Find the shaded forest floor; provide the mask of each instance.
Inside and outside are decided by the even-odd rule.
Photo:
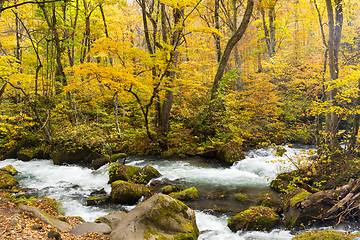
[[[0,239],[23,240],[49,240],[48,235],[52,230],[59,233],[62,240],[91,240],[95,239],[102,240],[108,240],[110,236],[106,236],[96,233],[90,233],[84,234],[78,237],[67,232],[62,232],[49,225],[42,222],[31,214],[20,210],[18,206],[25,203],[32,205],[56,217],[63,216],[58,213],[54,204],[54,200],[46,198],[33,199],[27,200],[21,197],[21,200],[13,198],[7,190],[0,190]],[[69,223],[73,226],[81,223],[80,218],[67,216],[66,218]]]

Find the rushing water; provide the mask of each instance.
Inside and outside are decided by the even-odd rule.
[[[261,190],[269,187],[269,180],[274,178],[280,171],[292,168],[292,164],[280,161],[270,150],[262,149],[247,152],[245,159],[237,162],[232,167],[224,167],[218,164],[207,162],[199,158],[193,158],[186,160],[165,160],[158,158],[139,157],[128,159],[127,164],[138,166],[151,165],[158,169],[162,175],[161,180],[166,181],[177,181],[185,185],[210,190],[215,188],[230,189],[242,187]],[[91,221],[112,211],[127,209],[131,210],[132,206],[124,206],[114,205],[103,207],[85,206],[86,199],[90,196],[93,191],[104,189],[108,194],[111,187],[107,184],[108,178],[106,170],[109,166],[104,166],[98,170],[94,170],[80,166],[70,165],[57,166],[52,164],[52,160],[33,160],[29,162],[25,162],[14,159],[8,159],[0,162],[0,167],[12,164],[20,173],[18,177],[21,187],[37,189],[37,192],[60,201],[62,205],[62,210],[68,215],[83,217],[86,221]],[[234,233],[226,226],[227,216],[215,216],[203,211],[196,210],[196,214],[200,235],[199,239],[219,240],[226,239],[242,239],[251,240],[264,239],[283,240],[292,239],[293,235],[288,231],[278,229],[271,232],[249,231]],[[301,152],[300,148],[287,148],[287,156],[293,156]]]

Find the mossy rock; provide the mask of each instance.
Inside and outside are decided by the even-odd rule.
[[[291,191],[293,192],[288,193],[287,198],[285,202],[285,210],[284,215],[285,213],[286,227],[296,227],[302,224],[311,224],[314,218],[316,218],[320,215],[327,211],[331,206],[324,204],[318,204],[314,206],[309,207],[305,209],[298,209],[295,204],[303,200],[312,194],[303,189],[298,188]]]
[[[196,224],[195,212],[183,203],[164,194],[157,194],[140,203],[123,218],[112,232],[110,236],[111,239],[154,239],[163,240],[167,239],[188,240],[194,240],[198,239],[199,231]]]
[[[76,149],[60,150],[52,152],[50,155],[55,165],[61,165],[65,163],[74,164],[91,164],[92,161],[101,157],[101,154],[86,147],[82,148],[80,147]]]
[[[9,189],[14,187],[18,185],[19,184],[17,180],[16,180],[9,174],[5,173],[5,174],[0,175],[0,189]]]
[[[141,184],[146,184],[152,179],[158,177],[162,175],[153,167],[148,165],[140,169],[139,167],[134,166],[130,166],[117,163],[113,163],[110,168],[109,171],[109,183],[111,183],[118,180],[129,181]]]
[[[228,226],[231,230],[235,232],[239,230],[270,230],[280,223],[280,216],[276,213],[274,209],[262,206],[258,206],[256,207],[252,207],[228,219]]]
[[[127,154],[125,153],[115,153],[117,154],[112,154],[110,158],[110,162],[116,162],[116,161],[121,159],[121,160],[126,158],[127,156]]]
[[[216,158],[223,162],[229,165],[232,165],[233,163],[242,159],[245,157],[245,153],[241,150],[240,146],[238,146],[238,143],[234,142],[230,142],[225,145],[220,147],[217,151]]]
[[[87,206],[95,205],[99,205],[104,204],[108,202],[109,202],[110,198],[109,196],[96,196],[92,197],[88,199],[87,200]]]
[[[271,181],[270,186],[273,189],[278,192],[285,192],[286,189],[287,191],[290,182],[291,182],[293,178],[298,172],[297,170],[290,172],[280,173],[275,179]]]
[[[150,191],[146,186],[134,183],[119,180],[112,183],[111,186],[112,189],[110,195],[112,200],[115,202],[122,204],[135,204],[142,196],[147,195]]]
[[[236,193],[235,195],[234,193],[234,197],[237,198],[235,199],[241,202],[245,202],[249,201],[249,199],[247,195],[243,193]]]
[[[199,197],[198,191],[195,187],[191,187],[193,188],[186,189],[182,191],[178,192],[173,192],[168,195],[178,200],[183,201],[195,200],[196,199]]]
[[[161,191],[162,193],[167,194],[174,192],[176,192],[180,191],[180,187],[179,186],[169,185],[168,185],[163,187],[162,186]]]
[[[160,172],[153,167],[149,165],[145,165],[141,170],[137,178],[132,180],[134,181],[134,182],[146,184],[152,179],[157,178],[161,176]]]
[[[353,234],[344,232],[340,232],[327,230],[325,231],[315,231],[305,232],[298,236],[296,236],[292,239],[295,240],[352,240],[355,238],[360,236],[360,234]]]
[[[13,176],[17,174],[18,172],[12,165],[8,165],[0,169],[0,171],[4,171]]]
[[[22,161],[29,161],[34,158],[35,153],[36,153],[35,149],[21,149],[17,154],[17,158]]]
[[[259,205],[265,206],[268,207],[279,207],[279,203],[278,202],[274,200],[274,198],[270,196],[271,195],[267,193],[265,194],[261,194],[261,196],[260,196],[256,199],[256,203]]]
[[[140,173],[141,169],[141,168],[134,166],[130,166],[116,163],[112,163],[109,170],[109,184],[118,180],[127,181],[132,181],[133,178]]]
[[[91,166],[91,167],[95,169],[96,170],[108,163],[109,163],[109,156],[103,156],[103,157],[93,160],[92,159]]]
[[[290,205],[291,207],[295,207],[295,204],[303,200],[307,197],[311,195],[312,193],[309,192],[303,189],[299,189],[297,193],[292,197],[290,199]]]

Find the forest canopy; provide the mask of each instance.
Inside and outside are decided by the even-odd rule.
[[[359,104],[360,68],[359,2],[349,0],[298,0],[294,1],[276,0],[136,0],[132,1],[74,0],[12,1],[0,0],[0,136],[1,156],[15,148],[20,149],[23,145],[79,148],[86,147],[105,152],[111,151],[135,154],[191,155],[215,150],[230,161],[239,159],[244,149],[291,142],[310,144],[326,144],[331,150],[340,149],[340,144],[350,151],[356,151],[360,117]]]

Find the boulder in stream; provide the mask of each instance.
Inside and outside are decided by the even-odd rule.
[[[149,165],[145,165],[141,170],[139,174],[139,177],[136,182],[145,184],[149,183],[152,179],[160,177],[161,175],[159,171],[153,167]]]
[[[188,201],[197,199],[199,197],[198,190],[194,187],[192,187],[179,192],[173,192],[169,194],[172,197],[181,201]]]
[[[96,160],[92,160],[91,165],[91,167],[95,169],[96,170],[108,163],[109,163],[110,159],[109,156],[103,156],[103,157],[95,159]]]
[[[18,185],[19,184],[18,181],[13,178],[14,177],[12,176],[17,174],[17,170],[11,165],[8,165],[0,169],[0,189],[9,189],[14,187]]]
[[[110,235],[110,240],[119,240],[158,239],[183,239],[194,240],[198,238],[199,232],[196,223],[195,212],[180,201],[174,199],[167,195],[161,194],[157,194],[139,204],[124,217],[114,231]]]
[[[0,171],[4,171],[13,176],[17,174],[19,172],[11,165],[7,165],[7,166],[0,168]]]
[[[133,183],[120,180],[113,182],[111,185],[111,191],[110,195],[112,200],[115,202],[122,204],[134,204],[143,196],[149,193],[150,191],[146,186],[134,183]]]
[[[109,183],[116,182],[114,181],[120,180],[138,183],[141,184],[145,184],[149,183],[151,179],[156,178],[161,176],[161,175],[154,167],[147,165],[142,168],[141,168],[134,166],[130,166],[122,164],[116,163],[112,163],[111,166],[109,170]]]
[[[88,206],[94,205],[98,205],[105,204],[109,202],[110,198],[109,196],[94,196],[87,199],[86,204]]]
[[[228,226],[231,230],[235,232],[239,230],[270,230],[280,223],[280,216],[276,213],[274,209],[262,206],[258,206],[256,207],[252,207],[247,210],[243,211],[236,215],[228,219]]]
[[[50,155],[55,165],[61,165],[65,163],[74,164],[81,164],[85,163],[88,164],[92,162],[92,160],[100,158],[101,156],[100,154],[92,150],[85,147],[81,148],[69,150],[59,150],[51,153]]]
[[[130,181],[134,178],[133,177],[139,174],[141,170],[141,168],[134,166],[130,166],[117,163],[113,163],[110,168],[109,171],[109,183],[112,183],[118,180],[126,181]]]

